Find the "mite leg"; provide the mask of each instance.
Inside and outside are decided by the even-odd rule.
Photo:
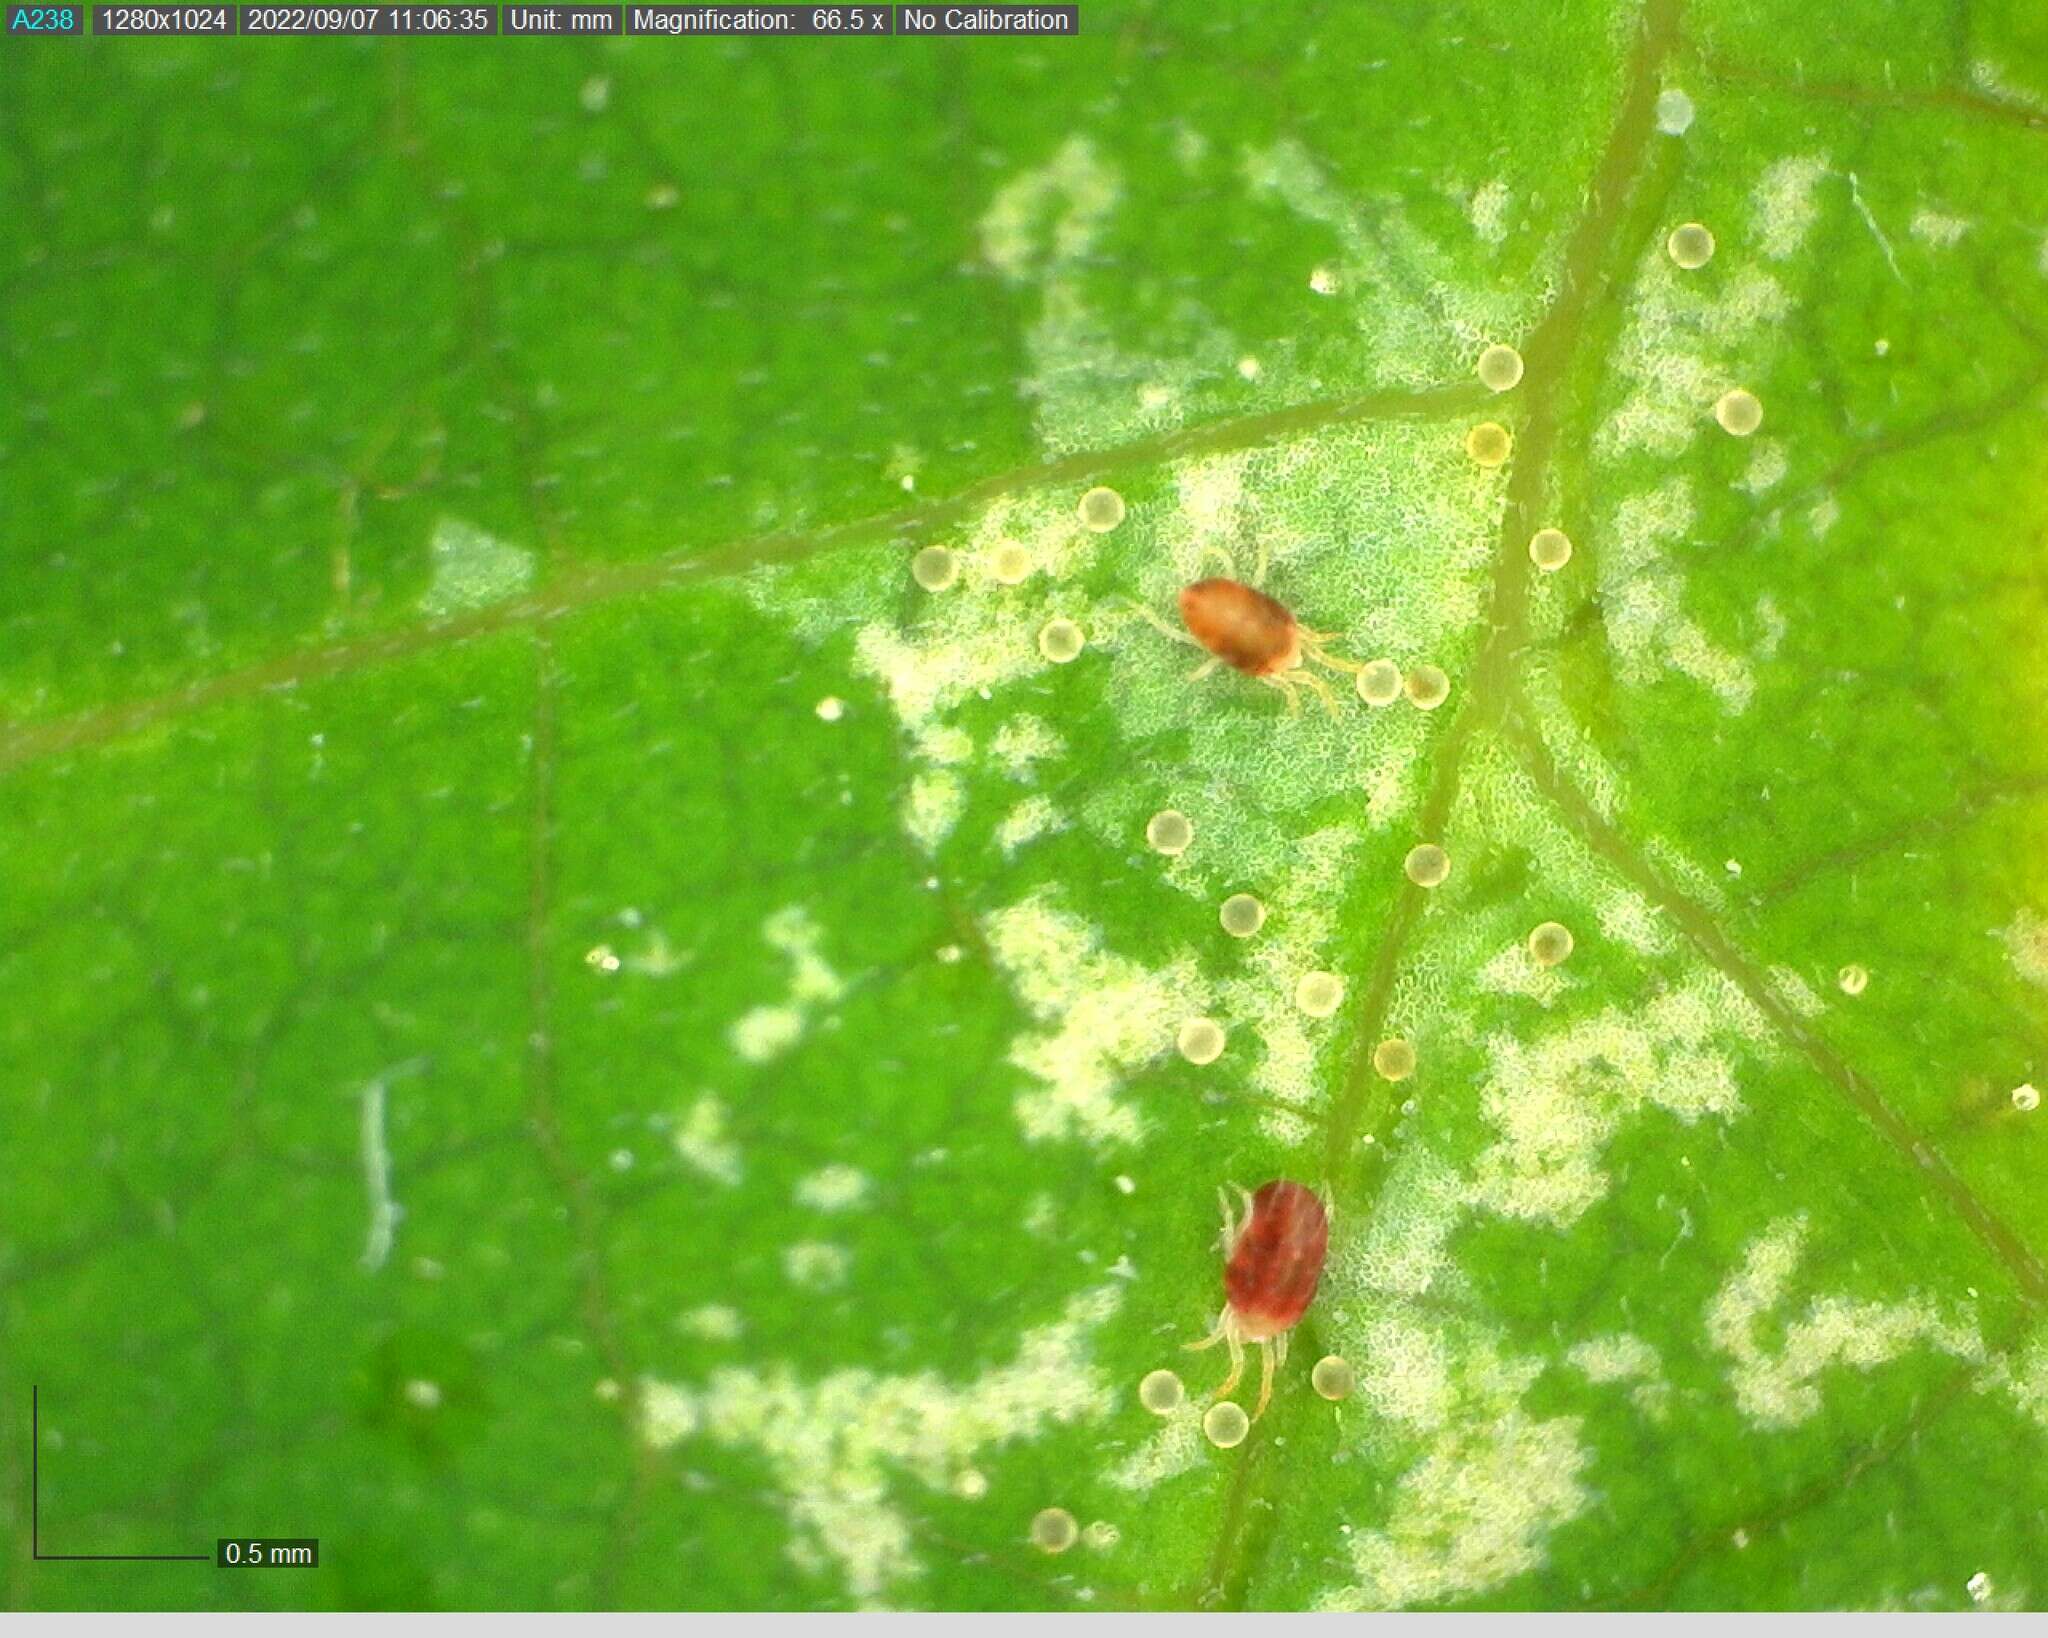
[[[1253,577],[1250,583],[1255,589],[1263,589],[1270,564],[1268,547],[1263,539],[1259,542]]]
[[[1239,1185],[1232,1184],[1243,1202],[1245,1217],[1245,1222],[1248,1226],[1253,1214],[1253,1197],[1250,1191]]]
[[[1191,634],[1172,625],[1150,608],[1141,603],[1131,601],[1127,604],[1131,611],[1171,639],[1198,648],[1202,646]]]
[[[1245,1360],[1243,1347],[1235,1328],[1231,1326],[1225,1337],[1231,1355],[1231,1369],[1216,1395],[1219,1400],[1228,1398],[1242,1378]]]
[[[1206,543],[1197,557],[1197,570],[1205,558],[1212,554],[1220,560],[1226,577],[1233,579],[1237,579],[1237,571],[1233,554],[1226,548],[1216,543]]]
[[[1184,1351],[1203,1351],[1214,1346],[1221,1341],[1231,1340],[1232,1334],[1229,1323],[1229,1311],[1226,1305],[1216,1325],[1208,1335],[1201,1340],[1183,1345]],[[1233,1340],[1232,1347],[1236,1346]]]
[[[1190,675],[1189,680],[1193,682],[1201,681],[1214,672],[1221,662],[1218,658],[1211,656],[1197,667]]]
[[[1276,1368],[1276,1348],[1270,1340],[1262,1340],[1259,1345],[1262,1356],[1262,1371],[1260,1392],[1252,1420],[1258,1420],[1269,1405],[1273,1390]],[[1284,1346],[1284,1333],[1281,1341]]]
[[[1290,717],[1299,715],[1301,710],[1295,680],[1291,674],[1283,672],[1268,674],[1260,677],[1259,681],[1282,692],[1286,700],[1287,713]]]
[[[1222,1249],[1227,1256],[1234,1246],[1238,1232],[1232,1208],[1225,1190],[1219,1184],[1218,1195],[1223,1222],[1222,1239]]]
[[[1333,669],[1355,674],[1365,669],[1365,662],[1347,659],[1329,653],[1326,645],[1336,640],[1336,634],[1302,630],[1299,635],[1302,652],[1305,658]]]
[[[1339,714],[1339,708],[1326,682],[1316,675],[1304,671],[1296,673],[1296,681],[1301,685],[1307,687],[1319,697],[1330,716],[1335,719]]]

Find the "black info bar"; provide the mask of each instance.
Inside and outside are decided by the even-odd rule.
[[[1080,31],[1077,5],[869,5],[801,6],[350,4],[217,5],[135,0],[131,3],[95,4],[90,9],[94,35],[233,35],[365,37],[419,35],[660,35],[705,37],[923,35],[942,37],[1075,35]],[[48,32],[78,34],[84,9],[62,8],[69,25]]]

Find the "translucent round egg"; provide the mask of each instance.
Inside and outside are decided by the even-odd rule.
[[[912,577],[918,585],[930,592],[942,591],[952,586],[958,578],[958,561],[955,554],[948,548],[934,545],[923,548],[914,555],[911,564]]]
[[[1743,388],[1733,388],[1723,394],[1714,405],[1715,419],[1724,430],[1733,436],[1742,437],[1750,436],[1760,427],[1763,416],[1762,406],[1754,394]]]
[[[1481,468],[1497,468],[1506,462],[1512,450],[1512,436],[1505,427],[1493,422],[1483,422],[1471,428],[1466,437],[1465,446],[1468,456]]]
[[[1078,657],[1085,645],[1085,637],[1080,627],[1070,619],[1057,617],[1045,623],[1038,636],[1038,647],[1045,658],[1057,664],[1065,664]]]
[[[1219,919],[1225,932],[1236,938],[1249,938],[1259,930],[1266,918],[1266,910],[1260,900],[1247,892],[1229,896],[1220,906]]]
[[[1249,1431],[1250,1421],[1243,1409],[1232,1401],[1222,1400],[1211,1406],[1203,1418],[1203,1432],[1212,1444],[1220,1448],[1232,1448],[1241,1443]]]
[[[1421,887],[1434,888],[1446,879],[1450,870],[1449,856],[1442,847],[1432,843],[1422,843],[1411,849],[1404,860],[1404,872],[1410,881]]]
[[[1020,543],[1008,542],[998,546],[990,553],[987,561],[990,578],[1003,585],[1016,585],[1028,578],[1033,569],[1033,560],[1030,551]]]
[[[1482,384],[1494,392],[1503,392],[1511,389],[1519,383],[1525,373],[1523,359],[1517,350],[1509,345],[1497,343],[1488,346],[1480,354],[1477,363],[1477,375]]]
[[[1356,689],[1361,699],[1369,706],[1383,707],[1392,703],[1402,692],[1403,679],[1399,667],[1390,659],[1380,658],[1367,663],[1357,672]]]
[[[1176,1041],[1177,1050],[1186,1061],[1197,1066],[1207,1065],[1220,1057],[1228,1041],[1224,1028],[1214,1020],[1205,1017],[1186,1020],[1178,1029]]]
[[[1701,223],[1684,223],[1672,230],[1666,241],[1667,254],[1678,268],[1689,271],[1702,267],[1710,261],[1715,253],[1716,244],[1713,233]]]
[[[1339,1355],[1331,1354],[1317,1361],[1311,1372],[1311,1384],[1315,1392],[1327,1400],[1338,1401],[1348,1397],[1355,1387],[1355,1374],[1350,1364]]]
[[[1185,1398],[1184,1384],[1175,1372],[1162,1368],[1150,1372],[1141,1380],[1138,1390],[1139,1401],[1144,1408],[1156,1415],[1164,1416],[1179,1408]]]
[[[1658,130],[1663,134],[1675,136],[1684,134],[1691,126],[1695,113],[1693,101],[1684,90],[1673,87],[1661,91],[1655,102],[1655,119]]]
[[[1191,845],[1193,833],[1191,821],[1177,810],[1167,809],[1154,814],[1146,825],[1146,842],[1156,851],[1167,856],[1176,856],[1182,853]]]
[[[1411,1076],[1416,1068],[1417,1058],[1413,1046],[1403,1038],[1395,1037],[1383,1041],[1374,1049],[1373,1064],[1378,1075],[1390,1082],[1399,1082]]]
[[[1077,514],[1082,525],[1091,532],[1105,533],[1117,528],[1126,516],[1126,505],[1122,496],[1114,489],[1104,486],[1098,486],[1088,490],[1081,496],[1077,505]]]
[[[1405,680],[1405,690],[1410,701],[1418,710],[1433,711],[1448,699],[1450,684],[1447,674],[1439,667],[1429,664],[1414,667]]]
[[[1300,977],[1295,989],[1295,1003],[1300,1010],[1312,1017],[1322,1018],[1332,1016],[1341,1005],[1345,989],[1344,981],[1339,975],[1325,971],[1311,971]]]
[[[1529,555],[1536,568],[1546,573],[1552,573],[1563,568],[1570,560],[1573,549],[1571,541],[1562,529],[1547,527],[1534,532],[1529,543]]]
[[[1078,1526],[1072,1514],[1064,1508],[1048,1507],[1035,1515],[1030,1524],[1030,1537],[1032,1544],[1048,1554],[1062,1553],[1073,1545],[1079,1534]]]

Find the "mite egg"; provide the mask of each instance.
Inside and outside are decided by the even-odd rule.
[[[988,558],[988,571],[991,578],[1001,584],[1018,585],[1030,575],[1033,565],[1030,551],[1020,543],[1010,542],[997,546]]]
[[[1762,407],[1755,395],[1742,388],[1733,388],[1723,394],[1714,406],[1715,418],[1723,430],[1734,436],[1747,437],[1760,427],[1763,416]]]
[[[1256,897],[1248,893],[1239,893],[1228,897],[1220,906],[1219,919],[1224,931],[1234,937],[1249,938],[1258,931],[1263,924],[1266,914],[1265,907]]]
[[[1512,438],[1507,429],[1495,422],[1483,422],[1471,428],[1466,437],[1465,446],[1468,456],[1480,467],[1490,469],[1499,467],[1508,459],[1512,449]]]
[[[1077,1524],[1072,1514],[1063,1508],[1049,1507],[1038,1512],[1031,1521],[1030,1536],[1032,1544],[1048,1554],[1057,1554],[1065,1551],[1073,1545],[1079,1534]]]
[[[1511,346],[1496,343],[1485,348],[1479,356],[1477,363],[1477,375],[1482,384],[1494,392],[1503,392],[1511,389],[1519,383],[1524,373],[1524,363],[1518,351]]]
[[[1123,497],[1112,488],[1098,486],[1085,491],[1077,505],[1077,514],[1082,525],[1093,533],[1105,533],[1117,528],[1126,516],[1126,506]]]
[[[1568,563],[1572,555],[1572,543],[1563,530],[1548,526],[1535,532],[1529,541],[1529,553],[1533,564],[1541,571],[1547,573],[1556,572]]]
[[[1221,1025],[1209,1018],[1196,1018],[1185,1021],[1179,1028],[1176,1044],[1180,1054],[1189,1063],[1200,1066],[1213,1062],[1225,1051],[1226,1033]]]
[[[1191,843],[1193,834],[1191,820],[1176,810],[1167,809],[1157,813],[1148,821],[1145,834],[1148,845],[1164,856],[1176,856],[1184,852]]]
[[[1401,672],[1394,662],[1385,658],[1374,660],[1363,666],[1357,674],[1356,689],[1361,699],[1369,706],[1383,707],[1392,703],[1401,694],[1403,681]]]
[[[1156,1415],[1164,1416],[1176,1410],[1184,1402],[1185,1392],[1182,1380],[1171,1370],[1157,1369],[1144,1376],[1139,1385],[1138,1396],[1142,1407]]]
[[[1235,1447],[1243,1441],[1249,1430],[1250,1420],[1242,1408],[1232,1401],[1222,1400],[1211,1406],[1202,1419],[1203,1432],[1213,1445],[1226,1449]]]
[[[1414,1072],[1417,1060],[1415,1050],[1404,1038],[1394,1037],[1381,1042],[1373,1052],[1373,1064],[1376,1072],[1389,1082],[1398,1082],[1406,1079]]]
[[[1868,986],[1870,974],[1862,964],[1853,963],[1843,967],[1838,974],[1838,983],[1842,992],[1851,997],[1860,996]]]
[[[1689,129],[1694,117],[1694,104],[1687,93],[1677,88],[1667,88],[1659,94],[1655,104],[1655,119],[1658,130],[1667,135],[1681,135]]]
[[[1527,946],[1531,956],[1537,965],[1545,968],[1559,965],[1573,953],[1574,939],[1568,928],[1554,921],[1547,921],[1534,928],[1528,937]]]
[[[911,562],[912,577],[918,585],[930,592],[942,591],[954,585],[958,575],[958,563],[954,553],[944,546],[929,546],[916,553]]]
[[[1410,881],[1423,888],[1433,888],[1441,884],[1449,875],[1450,861],[1444,849],[1435,844],[1423,843],[1411,848],[1404,861],[1404,871]]]
[[[2014,1088],[2010,1095],[2010,1100],[2014,1109],[2022,1113],[2031,1112],[2039,1107],[2042,1094],[2029,1082]]]
[[[1106,1550],[1116,1545],[1120,1538],[1120,1532],[1116,1526],[1106,1521],[1098,1520],[1090,1524],[1084,1533],[1085,1540],[1089,1547],[1096,1550]]]
[[[1332,1016],[1341,1004],[1344,992],[1344,982],[1340,976],[1326,971],[1313,971],[1303,975],[1296,985],[1295,1000],[1298,1009],[1312,1017],[1321,1018]]]
[[[1349,1396],[1355,1387],[1355,1374],[1349,1363],[1339,1355],[1326,1355],[1316,1363],[1311,1372],[1311,1384],[1315,1392],[1327,1400],[1338,1401]]]
[[[1666,240],[1667,255],[1678,268],[1689,271],[1703,267],[1715,253],[1715,240],[1713,234],[1703,225],[1695,222],[1683,224],[1673,230]]]
[[[1058,617],[1047,622],[1038,634],[1038,646],[1043,656],[1054,663],[1065,664],[1078,657],[1085,645],[1085,637],[1080,627],[1070,619]]]
[[[1437,666],[1425,664],[1417,667],[1409,673],[1405,681],[1405,689],[1410,702],[1418,709],[1431,712],[1444,703],[1448,696],[1450,685],[1447,674]]]

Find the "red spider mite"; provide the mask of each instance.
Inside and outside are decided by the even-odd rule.
[[[1207,675],[1221,662],[1283,692],[1291,714],[1299,711],[1298,687],[1309,687],[1335,716],[1337,705],[1325,681],[1305,668],[1309,661],[1355,674],[1362,664],[1330,655],[1325,648],[1335,635],[1304,628],[1286,606],[1260,589],[1267,561],[1262,549],[1251,584],[1226,575],[1195,580],[1180,591],[1178,601],[1186,633],[1177,632],[1148,610],[1144,616],[1170,636],[1203,648],[1212,656],[1193,675],[1197,680]],[[1213,546],[1209,547],[1231,567],[1228,554]]]
[[[1243,1375],[1245,1342],[1257,1343],[1262,1353],[1262,1384],[1253,1421],[1269,1406],[1276,1370],[1285,1363],[1289,1334],[1314,1298],[1328,1247],[1328,1216],[1317,1193],[1296,1182],[1273,1179],[1251,1194],[1239,1188],[1246,1209],[1242,1224],[1235,1219],[1227,1196],[1219,1189],[1224,1221],[1226,1303],[1214,1329],[1203,1340],[1186,1346],[1196,1352],[1223,1342],[1230,1348],[1231,1370],[1216,1397],[1227,1398]]]

